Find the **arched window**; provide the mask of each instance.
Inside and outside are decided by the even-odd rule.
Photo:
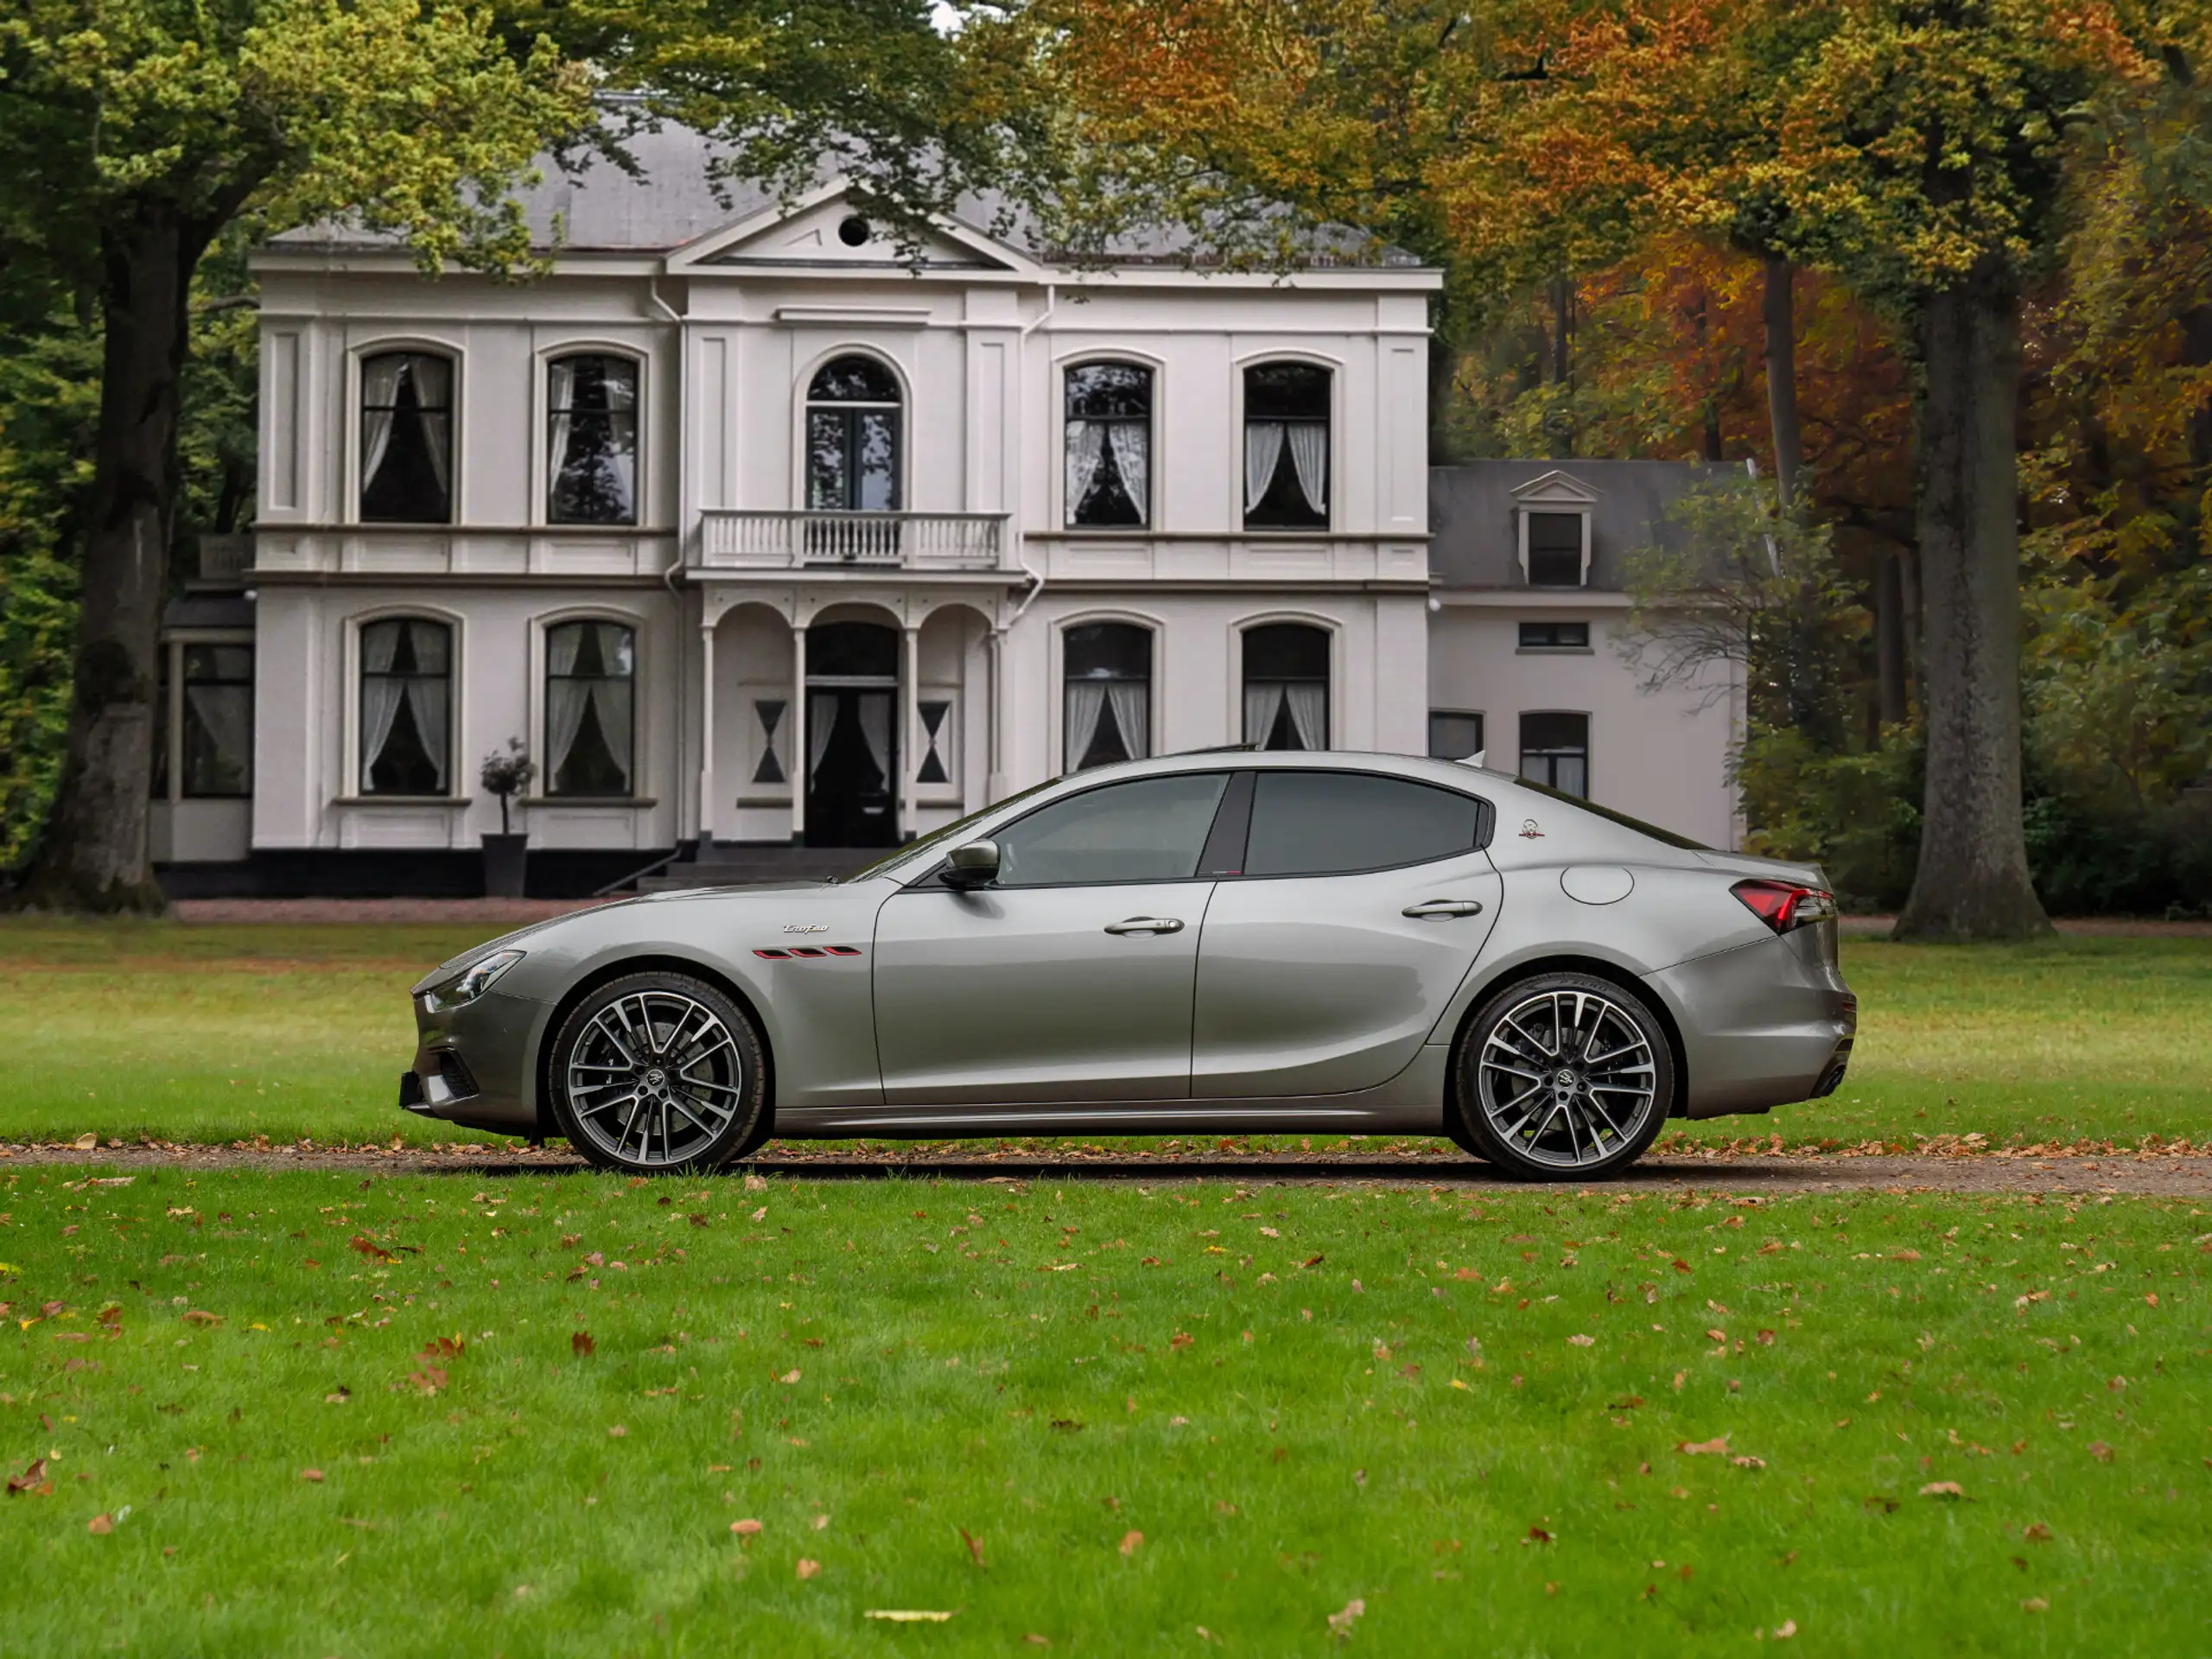
[[[637,523],[636,488],[638,365],[632,359],[612,354],[584,353],[556,358],[548,364],[548,434],[549,521],[556,524],[631,524]]]
[[[409,617],[384,619],[363,625],[359,635],[359,791],[364,795],[443,796],[449,789],[451,629],[445,622]]]
[[[809,388],[806,414],[807,505],[814,511],[898,511],[900,502],[901,399],[898,380],[884,364],[869,357],[853,355],[835,359],[817,372]]]
[[[548,795],[626,798],[633,793],[635,634],[627,626],[608,621],[582,620],[559,624],[546,630],[545,741]]]
[[[1294,362],[1255,364],[1244,371],[1244,521],[1249,528],[1326,528],[1329,519],[1331,371],[1319,365]]]
[[[1150,754],[1150,696],[1153,664],[1153,635],[1148,628],[1124,623],[1096,623],[1070,627],[1064,634],[1065,762],[1069,772],[1116,761],[1145,758]]]
[[[422,352],[393,352],[362,359],[359,436],[360,518],[364,522],[443,524],[451,520],[452,416],[453,364],[448,357]]]
[[[1150,368],[1130,363],[1101,362],[1071,366],[1065,372],[1065,523],[1071,526],[1142,526],[1148,524],[1153,376]]]
[[[1243,633],[1244,741],[1267,749],[1323,750],[1329,747],[1330,636],[1324,629],[1302,624],[1281,623],[1253,627]]]

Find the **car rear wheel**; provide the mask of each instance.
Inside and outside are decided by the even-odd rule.
[[[1674,1059],[1664,1027],[1644,999],[1609,980],[1563,971],[1522,980],[1499,991],[1480,1008],[1460,1048],[1454,1094],[1455,1138],[1510,1177],[1540,1180],[1588,1179],[1617,1172],[1635,1161],[1659,1134],[1674,1095]]]
[[[753,1023],[726,995],[700,980],[680,974],[647,971],[601,986],[574,1009],[556,1036],[548,1071],[554,1116],[575,1149],[599,1167],[645,1174],[715,1168],[749,1152],[766,1137],[769,1125],[763,1046]]]

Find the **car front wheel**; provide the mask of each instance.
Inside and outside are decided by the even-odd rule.
[[[649,971],[619,979],[596,989],[574,1009],[556,1037],[548,1070],[551,1103],[562,1131],[582,1154],[599,1167],[642,1173],[715,1168],[751,1150],[765,1137],[769,1122],[762,1041],[752,1021],[726,995],[702,981],[682,974]]]
[[[1659,1134],[1674,1095],[1674,1059],[1664,1028],[1645,1000],[1616,983],[1588,975],[1562,971],[1522,980],[1499,991],[1480,1008],[1460,1049],[1453,1103],[1465,1144],[1510,1177],[1541,1180],[1585,1179],[1611,1173],[1635,1161]]]

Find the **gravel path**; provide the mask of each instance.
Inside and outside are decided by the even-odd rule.
[[[1990,1153],[1974,1155],[1653,1155],[1606,1190],[1711,1189],[1746,1194],[1861,1192],[2212,1198],[2212,1156],[2165,1153],[2065,1154],[2038,1157]],[[868,1179],[894,1175],[944,1179],[1167,1180],[1197,1179],[1503,1188],[1513,1185],[1473,1160],[1426,1153],[1332,1154],[1059,1153],[917,1150],[899,1153],[817,1143],[785,1147],[740,1168],[749,1179]],[[48,1165],[104,1169],[124,1174],[156,1168],[326,1171],[377,1175],[449,1174],[464,1177],[569,1173],[585,1166],[563,1147],[521,1148],[478,1144],[427,1148],[137,1145],[92,1148],[65,1144],[0,1147],[0,1168]]]

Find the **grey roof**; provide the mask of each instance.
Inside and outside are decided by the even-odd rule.
[[[1433,575],[1446,588],[1525,588],[1517,563],[1518,534],[1514,491],[1555,471],[1593,490],[1590,587],[1617,589],[1622,585],[1621,564],[1629,551],[1669,539],[1672,529],[1664,521],[1665,509],[1710,469],[1700,463],[1639,460],[1490,460],[1429,469],[1430,562]]]
[[[706,135],[671,122],[626,138],[623,146],[639,168],[637,176],[595,153],[568,172],[549,156],[539,158],[540,183],[518,192],[535,246],[550,248],[560,226],[560,247],[575,251],[669,252],[773,206],[774,192],[747,180],[715,177],[715,162],[730,152]],[[1375,249],[1358,232],[1325,226],[1309,236],[1313,266],[1419,268],[1416,257],[1395,248]],[[1096,257],[1108,263],[1193,263],[1190,233],[1177,227],[1156,226],[1133,232]],[[1060,251],[1041,247],[1020,214],[1008,215],[1003,198],[972,194],[962,199],[956,217],[974,230],[996,237],[1000,220],[1012,217],[1016,226],[1005,239],[1052,263],[1061,263]],[[393,247],[400,238],[336,220],[283,232],[270,240],[276,247]]]

